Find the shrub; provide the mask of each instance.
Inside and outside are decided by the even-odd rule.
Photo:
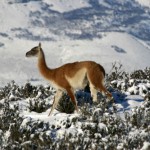
[[[122,64],[115,62],[112,64],[112,68],[110,72],[108,72],[110,73],[106,75],[107,82],[109,82],[115,80],[124,79],[128,78],[127,79],[129,78],[129,74],[125,72],[122,68],[123,67]]]
[[[73,113],[75,109],[74,105],[71,100],[69,96],[68,96],[65,92],[59,101],[56,109],[61,112],[69,114]]]
[[[29,101],[29,107],[28,107],[30,111],[35,111],[33,112],[41,113],[47,110],[47,108],[48,110],[50,106],[49,101],[48,103],[45,99],[35,98],[30,98]]]
[[[0,100],[0,149],[4,150],[5,149],[16,149],[20,150],[22,149],[26,150],[31,149],[35,150],[42,149],[51,149],[49,150],[58,149],[78,149],[76,150],[85,149],[89,150],[110,149],[140,149],[145,146],[145,143],[150,143],[150,93],[148,76],[145,80],[144,74],[148,74],[148,68],[146,72],[140,74],[138,77],[143,77],[143,79],[138,79],[137,80],[137,76],[131,76],[136,79],[130,79],[130,76],[125,76],[123,77],[119,70],[116,69],[115,73],[108,78],[110,83],[108,88],[113,94],[114,98],[119,99],[119,101],[123,101],[127,93],[128,94],[136,94],[138,91],[143,97],[143,93],[145,100],[140,106],[135,108],[131,110],[131,113],[125,112],[124,118],[121,118],[112,108],[109,104],[105,96],[98,95],[100,101],[95,105],[91,103],[91,98],[89,94],[85,95],[76,95],[78,100],[81,104],[80,115],[67,115],[66,113],[66,118],[58,121],[55,117],[52,122],[47,123],[43,121],[22,116],[19,111],[19,106],[16,101],[28,98],[29,102],[29,107],[31,111],[42,112],[49,108],[49,104],[47,100],[48,96],[55,94],[49,87],[37,86],[33,86],[28,83],[24,86],[20,87],[13,82],[9,84],[5,87],[0,90],[0,93],[2,100]],[[75,109],[68,95],[64,94],[59,103],[57,109],[62,112],[68,113],[72,113]],[[89,100],[87,100],[87,95],[89,96]],[[60,136],[57,136],[59,132]]]
[[[130,74],[130,78],[137,79],[145,79],[150,80],[150,68],[147,68],[143,70],[137,70],[133,72]]]

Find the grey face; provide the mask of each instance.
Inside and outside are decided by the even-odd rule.
[[[38,56],[39,51],[39,47],[38,46],[31,49],[31,50],[26,53],[26,57],[31,57]]]

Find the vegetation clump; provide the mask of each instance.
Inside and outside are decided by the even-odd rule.
[[[116,103],[116,99],[124,102],[127,95],[133,95],[138,94],[145,98],[142,104],[139,106],[132,109],[131,112],[125,111],[122,117],[115,111],[109,103],[107,97],[98,94],[99,102],[97,105],[91,103],[91,98],[88,92],[84,95],[80,94],[76,94],[77,99],[80,106],[80,115],[70,114],[74,112],[74,107],[68,95],[64,94],[57,107],[57,111],[63,112],[68,114],[61,114],[61,116],[66,115],[65,119],[62,117],[56,118],[58,112],[52,116],[52,120],[48,122],[33,118],[22,114],[22,109],[26,108],[25,112],[27,111],[41,114],[49,109],[52,105],[50,97],[53,97],[55,93],[51,87],[34,86],[28,83],[20,88],[15,82],[12,82],[0,90],[0,149],[4,150],[11,149],[26,150],[31,149],[35,150],[42,149],[51,149],[49,150],[57,149],[59,150],[64,149],[69,150],[78,149],[76,150],[85,149],[89,150],[110,149],[142,149],[143,147],[149,149],[150,143],[150,83],[149,78],[150,70],[147,69],[139,72],[135,72],[131,74],[121,73],[117,67],[114,72],[107,77],[107,87],[112,93]],[[21,109],[20,103],[23,105]],[[87,94],[89,98],[87,100]],[[85,101],[87,103],[81,103]]]
[[[74,105],[70,99],[70,97],[65,93],[64,93],[61,99],[60,99],[56,109],[61,112],[69,114],[73,113],[75,110],[75,109]]]

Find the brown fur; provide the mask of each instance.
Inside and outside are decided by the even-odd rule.
[[[91,93],[92,96],[94,101],[97,101],[97,91],[103,92],[110,98],[112,98],[112,96],[106,89],[103,84],[104,79],[105,75],[105,71],[103,67],[99,64],[93,61],[86,61],[70,63],[64,65],[58,68],[52,69],[48,68],[46,63],[44,53],[41,47],[41,45],[40,43],[38,47],[35,47],[28,52],[26,54],[27,57],[32,56],[38,56],[38,67],[41,74],[48,80],[49,80],[56,89],[57,90],[53,106],[50,113],[51,113],[56,106],[61,96],[63,91],[66,91],[70,97],[74,105],[75,105],[76,111],[78,111],[78,109],[76,101],[74,94],[74,90],[77,88],[82,89],[80,88],[84,88],[87,84],[89,82]]]

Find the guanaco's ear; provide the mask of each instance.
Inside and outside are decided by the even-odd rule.
[[[39,42],[39,48],[41,48],[41,42]]]

